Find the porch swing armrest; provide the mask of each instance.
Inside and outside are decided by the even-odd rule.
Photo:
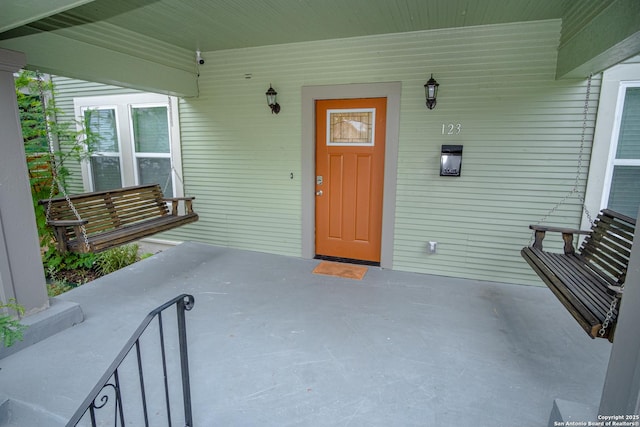
[[[536,231],[545,231],[565,233],[574,234],[584,234],[582,235],[590,234],[591,230],[582,230],[570,228],[558,227],[551,226],[535,225],[531,224],[529,228]]]
[[[81,236],[83,232],[82,227],[88,223],[88,220],[48,220],[47,223],[49,226],[53,227],[53,231],[56,242],[56,247],[60,253],[64,253],[68,251],[69,237],[67,233],[67,227],[73,227],[76,236]]]
[[[78,226],[85,225],[90,221],[86,220],[50,220],[46,222],[48,223],[47,224],[53,227],[73,227]]]
[[[189,200],[193,200],[196,198],[193,196],[189,197],[177,197],[167,198],[163,198],[163,201],[168,201],[166,202],[173,201],[179,201],[183,200],[184,201]]]
[[[616,296],[621,297],[623,296],[624,290],[623,286],[608,285],[607,288],[609,290],[613,292]]]
[[[46,222],[48,223],[47,224],[53,227],[73,227],[78,226],[85,225],[90,221],[86,220],[50,220]]]
[[[171,202],[172,207],[171,211],[173,216],[178,216],[178,205],[180,201],[183,201],[185,206],[185,214],[192,214],[193,212],[192,201],[196,198],[192,196],[190,197],[181,197],[163,198],[162,200],[165,202]]]
[[[564,242],[564,253],[568,255],[576,253],[573,246],[573,238],[574,234],[581,235],[588,235],[591,231],[560,227],[536,225],[533,224],[528,227],[533,230],[534,230],[535,234],[534,242],[532,246],[537,249],[543,250],[542,240],[544,239],[547,231],[552,232],[557,232],[562,234],[562,238]]]

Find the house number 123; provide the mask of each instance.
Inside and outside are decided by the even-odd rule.
[[[456,135],[461,133],[462,126],[461,123],[452,123],[444,124],[443,122],[442,127],[442,134],[445,135]]]

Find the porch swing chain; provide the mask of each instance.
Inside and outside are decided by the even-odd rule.
[[[614,290],[616,293],[615,297],[612,300],[608,311],[603,322],[599,331],[598,332],[601,337],[604,337],[608,328],[610,324],[613,320],[614,313],[616,309],[620,303],[621,299],[624,289],[624,282],[616,287],[610,287],[610,289]]]
[[[590,74],[588,78],[586,92],[583,115],[583,120],[581,136],[581,141],[578,160],[577,172],[572,191],[577,193],[584,212],[590,224],[593,225],[594,222],[592,216],[587,207],[585,202],[586,188],[585,189],[585,194],[581,194],[578,190],[579,180],[582,169],[582,164],[584,151],[586,130],[588,117],[589,105],[593,74]]]
[[[47,222],[50,222],[50,215],[55,186],[57,186],[59,190],[64,196],[70,209],[78,220],[81,221],[81,217],[72,202],[64,187],[60,181],[59,176],[58,164],[55,159],[55,151],[52,139],[50,126],[46,112],[46,99],[44,94],[43,81],[42,75],[38,72],[36,72],[36,78],[44,117],[45,129],[45,134],[49,151],[52,175],[52,184],[50,188],[49,196],[45,216]],[[90,251],[90,246],[85,226],[81,223],[80,228],[86,249]]]
[[[583,119],[578,159],[577,170],[573,188],[554,206],[550,210],[542,219],[538,221],[537,225],[544,223],[561,206],[573,195],[576,194],[582,205],[582,208],[590,224],[593,225],[594,222],[591,214],[586,205],[584,196],[580,193],[579,188],[580,178],[583,166],[583,161],[588,117],[589,105],[592,82],[592,74],[590,74],[587,81],[586,93],[583,112]],[[530,239],[529,244],[533,241],[533,234]]]
[[[615,298],[612,299],[609,309],[604,320],[598,333],[602,337],[604,337],[609,326],[613,319],[614,312],[617,306],[620,299],[621,293],[617,293]],[[622,291],[624,287],[624,283],[620,287],[620,291]]]

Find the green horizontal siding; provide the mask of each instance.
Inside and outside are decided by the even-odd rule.
[[[402,83],[393,268],[406,271],[525,284],[541,284],[518,253],[530,241],[529,224],[538,222],[574,188],[584,190],[600,81],[594,78],[581,175],[576,178],[580,150],[586,82],[581,80],[555,81],[556,56],[560,37],[560,20],[416,32],[202,53],[207,63],[200,67],[199,96],[180,100],[180,116],[185,194],[196,196],[195,207],[201,221],[167,234],[174,238],[294,256],[301,255],[301,90],[302,86],[398,81]],[[439,177],[439,156],[441,144],[464,144],[462,177],[450,178]],[[577,227],[581,209],[578,197],[571,197],[555,210],[547,222]],[[432,72],[441,85],[435,110],[426,110],[423,85]],[[272,83],[282,108],[279,115],[270,114],[264,93]],[[450,136],[441,134],[442,124],[461,123],[462,133]],[[438,254],[427,254],[428,241],[438,241]]]
[[[393,81],[402,81],[394,261],[394,269],[453,276],[530,284],[539,283],[518,253],[529,240],[528,224],[537,222],[574,187],[581,134],[586,81],[555,81],[556,54],[560,35],[560,21],[539,22],[387,35],[214,52],[207,52],[199,83],[200,97],[181,102],[181,120],[185,177],[188,192],[196,195],[202,221],[184,233],[188,238],[249,249],[294,255],[300,255],[300,184],[301,86]],[[439,178],[440,144],[465,144],[461,178]],[[579,222],[579,201],[570,198],[549,220],[574,226]],[[432,72],[441,85],[437,108],[428,112],[424,106],[423,85]],[[584,187],[599,81],[593,85],[583,170],[577,185]],[[283,110],[278,116],[270,114],[263,94],[272,82]],[[442,123],[462,123],[462,132],[455,136],[441,136]],[[429,240],[439,241],[438,254],[428,255],[425,249]]]

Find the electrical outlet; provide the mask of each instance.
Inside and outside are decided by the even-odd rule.
[[[428,253],[433,254],[435,254],[437,251],[437,247],[438,243],[435,241],[429,241],[428,244]]]

